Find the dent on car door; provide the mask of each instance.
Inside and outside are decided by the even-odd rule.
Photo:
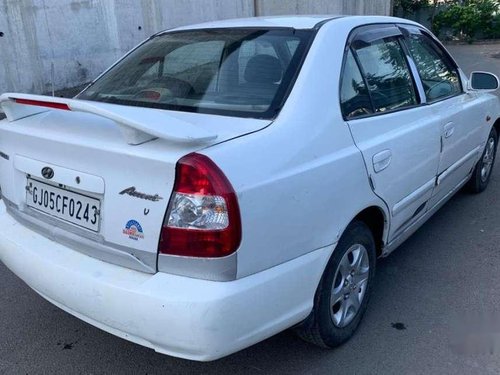
[[[440,117],[440,137],[442,146],[437,174],[437,183],[430,205],[437,204],[458,186],[465,181],[472,170],[482,148],[481,141],[482,130],[479,125],[481,116],[481,109],[474,97],[464,93],[458,68],[445,50],[424,31],[416,27],[406,27],[405,42],[413,59],[422,82],[427,102],[435,114]]]
[[[391,212],[391,223],[389,233],[389,240],[395,237],[410,223],[425,212],[434,187],[440,152],[440,142],[439,117],[427,106],[420,106],[419,93],[408,63],[407,56],[401,42],[402,35],[395,26],[385,26],[361,28],[351,36],[344,60],[341,88],[341,106],[355,143],[362,153],[373,188],[374,192],[385,201]]]

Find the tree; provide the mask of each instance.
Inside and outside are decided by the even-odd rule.
[[[399,15],[405,18],[409,18],[413,15],[419,10],[423,8],[431,8],[431,14],[429,19],[432,25],[438,9],[441,4],[461,3],[465,0],[394,0],[393,14]]]
[[[394,5],[393,3],[394,10],[393,14],[397,14],[401,10],[403,14],[401,15],[405,18],[413,14],[418,10],[429,5],[429,0],[394,0]],[[432,0],[437,2],[439,0]]]
[[[434,25],[434,20],[437,13],[438,6],[439,4],[439,0],[432,0],[432,10],[430,18],[431,25]]]
[[[447,28],[451,30],[453,35],[471,41],[479,34],[486,38],[494,38],[500,36],[500,18],[499,14],[500,8],[500,4],[498,0],[463,0],[461,1],[455,0],[443,11],[435,15],[432,23],[434,31],[439,35],[443,28]]]

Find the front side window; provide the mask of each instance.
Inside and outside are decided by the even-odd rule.
[[[407,63],[405,54],[396,36],[387,38],[379,39],[369,43],[364,41],[353,42],[352,47],[357,55],[361,68],[366,79],[375,112],[378,113],[409,107],[417,104],[417,100],[413,80]]]
[[[159,108],[163,109],[260,118],[273,118],[284,102],[306,52],[309,40],[313,37],[313,31],[284,29],[218,29],[196,30],[167,33],[154,37],[131,53],[78,96],[79,99],[127,105]]]
[[[458,72],[444,52],[428,36],[421,34],[410,34],[407,40],[408,48],[414,60],[422,82],[427,99],[430,102],[458,94],[462,91]]]

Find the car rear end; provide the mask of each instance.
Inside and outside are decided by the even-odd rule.
[[[246,29],[185,32],[160,35],[135,50],[75,99],[60,99],[17,94],[3,94],[0,100],[8,118],[0,122],[0,183],[2,198],[0,221],[0,260],[43,297],[72,314],[108,332],[164,353],[191,359],[206,360],[216,359],[257,342],[305,318],[311,306],[309,302],[325,261],[323,254],[314,253],[243,278],[238,278],[238,256],[246,226],[252,223],[252,210],[240,210],[237,187],[233,186],[230,177],[245,170],[224,170],[220,147],[269,126],[293,84],[312,37],[312,31]],[[233,52],[260,39],[263,43],[254,45],[236,58],[246,59],[247,69],[235,63]],[[296,293],[280,301],[276,298],[280,290],[295,285]],[[272,47],[276,56],[254,59],[247,54],[266,55],[263,51]],[[317,270],[299,279],[291,276],[310,268]],[[219,147],[216,160],[210,153],[214,146]],[[251,249],[258,257],[260,249]]]

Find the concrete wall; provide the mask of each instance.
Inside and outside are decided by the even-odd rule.
[[[255,2],[258,14],[269,15],[298,14],[331,14],[368,15],[391,15],[391,0],[257,0]]]
[[[181,25],[212,20],[260,15],[329,13],[334,14],[390,14],[390,0],[181,0],[0,0],[0,92],[14,91],[40,93],[76,86],[91,80],[135,45],[157,31]]]

